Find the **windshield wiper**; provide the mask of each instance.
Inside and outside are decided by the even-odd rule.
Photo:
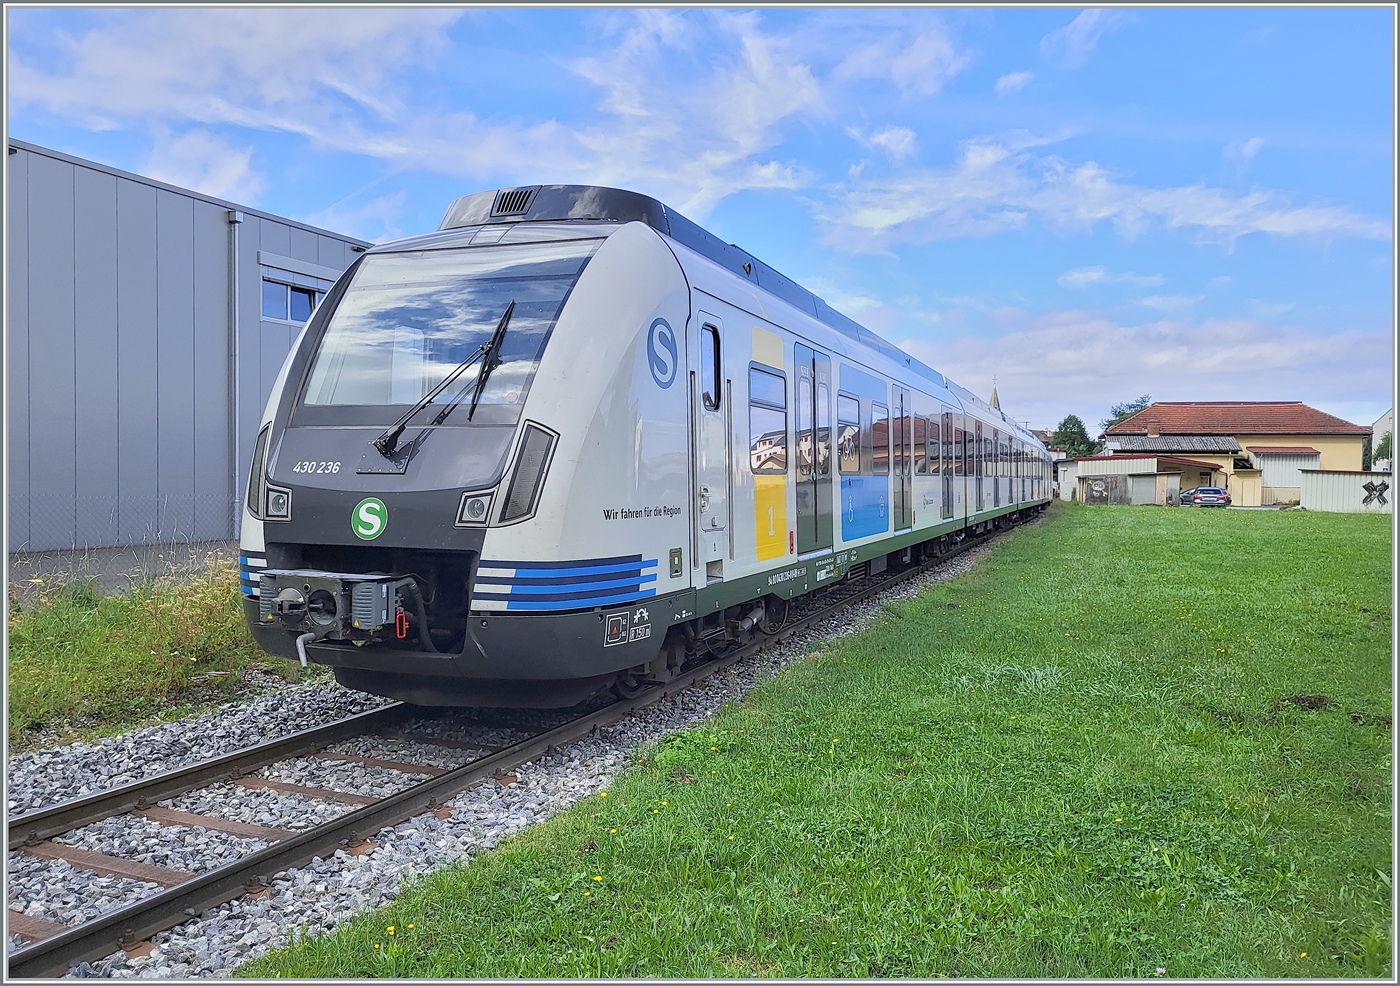
[[[464,372],[480,359],[492,352],[492,345],[499,351],[499,341],[509,320],[515,303],[512,299],[489,342],[477,348],[470,356],[456,367],[435,387],[418,401],[388,429],[371,443],[386,459],[392,459],[396,450],[398,441],[413,416],[431,403]],[[437,416],[433,424],[440,424],[455,406],[460,403],[462,397],[458,397]],[[478,381],[478,394],[482,383],[480,375]]]
[[[470,405],[468,419],[472,419],[485,385],[495,367],[500,364],[500,351],[507,327],[516,302],[512,299],[494,333],[485,348],[485,354]],[[443,410],[449,413],[454,404]]]

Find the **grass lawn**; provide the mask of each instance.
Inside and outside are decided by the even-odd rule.
[[[207,703],[229,700],[241,689],[243,672],[251,667],[295,680],[300,668],[264,654],[255,644],[243,621],[236,560],[213,560],[204,572],[185,577],[151,580],[124,594],[101,597],[90,583],[70,583],[22,607],[13,597],[9,609],[7,676],[8,737],[12,750],[40,742],[112,734],[152,720],[186,715]]]
[[[841,639],[697,730],[669,737],[611,789],[471,862],[422,879],[390,907],[246,966],[245,975],[315,977],[1137,976],[1304,977],[1391,975],[1391,540],[1388,516],[1067,506],[1002,542],[971,574],[894,607],[864,635]]]

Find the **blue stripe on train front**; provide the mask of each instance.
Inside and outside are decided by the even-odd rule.
[[[655,587],[657,559],[644,560],[641,555],[553,562],[484,560],[479,563],[473,590],[472,609],[492,611],[559,611],[629,603],[656,595]]]
[[[265,554],[260,552],[244,551],[240,553],[240,592],[246,596],[255,597],[259,596],[257,569],[265,568],[267,564]]]

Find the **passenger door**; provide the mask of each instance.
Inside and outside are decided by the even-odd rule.
[[[696,568],[705,565],[706,581],[722,579],[723,560],[728,554],[729,520],[729,487],[728,420],[730,412],[726,393],[722,344],[722,320],[700,310],[692,323],[695,327],[689,348],[693,356],[690,369],[693,457],[695,478],[695,534],[694,555]]]
[[[893,386],[891,395],[892,411],[891,431],[893,472],[892,479],[892,496],[893,530],[899,531],[911,528],[913,507],[912,478],[912,410],[909,391]]]
[[[800,343],[795,345],[797,473],[796,477],[797,551],[802,554],[831,548],[833,543],[832,497],[831,374],[829,358]]]

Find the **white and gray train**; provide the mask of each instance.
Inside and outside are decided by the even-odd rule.
[[[535,186],[477,193],[453,202],[437,232],[374,246],[339,278],[291,351],[263,414],[242,524],[242,585],[246,617],[262,647],[274,654],[329,665],[344,685],[424,705],[564,706],[610,686],[624,694],[674,673],[685,659],[782,626],[790,599],[945,550],[949,544],[1044,507],[1050,496],[1049,454],[1030,432],[766,265],[648,197],[622,190],[584,186]]]

